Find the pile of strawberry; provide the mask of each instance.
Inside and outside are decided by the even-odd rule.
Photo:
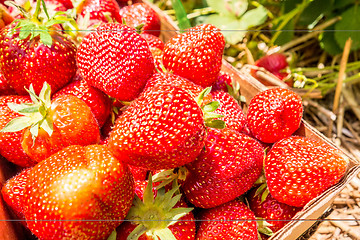
[[[48,239],[245,239],[259,239],[259,231],[268,235],[280,229],[311,200],[342,179],[349,162],[339,151],[321,142],[296,135],[302,119],[302,102],[299,96],[287,89],[275,88],[261,92],[252,99],[245,115],[236,97],[239,91],[229,75],[221,72],[222,57],[225,41],[220,29],[210,24],[199,25],[175,36],[165,43],[160,40],[160,20],[154,11],[145,4],[139,3],[127,6],[124,2],[112,0],[87,0],[76,3],[64,0],[40,0],[33,4],[8,8],[15,20],[2,29],[0,36],[0,155],[18,167],[19,173],[2,184],[1,196],[16,217],[31,233],[29,238]],[[66,31],[87,26],[88,32]],[[53,3],[53,15],[44,7]],[[34,14],[28,16],[25,7]]]

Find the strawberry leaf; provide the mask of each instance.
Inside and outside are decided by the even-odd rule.
[[[28,127],[31,126],[31,118],[27,116],[24,116],[20,117],[13,119],[5,125],[3,129],[1,129],[1,132],[16,132]]]
[[[156,230],[155,235],[161,240],[177,240],[173,234],[170,229],[166,228],[158,230]]]
[[[209,127],[217,129],[222,129],[226,128],[226,123],[222,120],[213,120],[208,122],[207,121],[206,126]]]
[[[44,0],[41,0],[42,5],[43,9],[43,10],[45,13],[47,18],[49,19],[50,18],[48,13],[47,10],[46,5]]]
[[[149,230],[145,227],[146,226],[139,224],[141,225],[139,225],[128,235],[127,240],[136,240],[142,235]]]
[[[49,47],[51,47],[52,43],[52,38],[48,30],[42,29],[41,28],[39,35],[40,35],[40,39],[43,44]]]
[[[25,103],[19,104],[11,103],[7,103],[7,106],[13,111],[19,113],[24,113],[22,114],[31,113],[38,111],[38,106],[33,105],[35,104]]]
[[[221,104],[217,101],[213,101],[203,106],[202,109],[206,112],[212,112],[216,110],[220,105]]]
[[[118,231],[114,230],[107,239],[108,240],[116,240],[117,236],[117,232]]]

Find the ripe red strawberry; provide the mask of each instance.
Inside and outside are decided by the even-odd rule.
[[[250,189],[260,175],[263,167],[264,150],[260,144],[254,139],[250,137],[227,128],[221,130],[209,128],[207,137],[204,149],[196,160],[186,165],[189,173],[182,187],[187,199],[196,207],[207,208],[215,207],[232,200],[241,195]]]
[[[339,150],[335,149],[324,143],[319,141],[303,137],[296,136],[292,136],[279,141],[273,145],[266,158],[264,167],[267,184],[270,192],[275,199],[292,206],[301,207],[333,185],[339,182],[346,172],[348,164],[348,158],[343,155]]]
[[[288,63],[284,54],[278,53],[273,53],[275,54],[268,55],[263,57],[256,61],[255,65],[259,67],[263,67],[264,68],[275,75],[280,76],[281,76],[281,70],[286,69],[284,68],[288,67]]]
[[[14,89],[19,95],[27,95],[26,89],[32,84],[36,93],[39,93],[45,81],[49,83],[53,92],[55,92],[69,82],[76,72],[76,45],[58,32],[56,26],[47,26],[53,21],[60,23],[66,21],[63,19],[59,19],[55,17],[50,20],[40,19],[38,11],[38,15],[34,15],[31,19],[18,19],[13,23],[5,27],[0,34],[0,68],[10,87]],[[37,5],[40,5],[41,1],[37,0]],[[57,16],[63,18],[65,16]],[[29,31],[30,29],[35,31]]]
[[[128,165],[129,168],[133,176],[135,181],[143,181],[147,179],[148,172],[149,172],[148,170],[143,168],[130,165]]]
[[[120,13],[121,16],[127,25],[134,28],[141,26],[141,30],[146,33],[151,34],[158,37],[160,34],[161,21],[157,13],[148,5],[144,3],[137,3],[121,8]]]
[[[225,72],[220,72],[216,80],[213,84],[212,87],[212,91],[221,91],[228,92],[228,86],[232,87],[232,83],[233,81],[232,76]]]
[[[111,106],[112,104],[110,99],[108,96],[98,89],[89,85],[83,78],[80,73],[77,73],[74,78],[72,82],[54,94],[54,98],[61,95],[67,94],[71,94],[79,98],[85,102],[89,106],[97,121],[100,127],[103,125],[109,116],[111,111]]]
[[[146,81],[150,78],[154,71],[154,61],[148,46],[146,42],[134,29],[122,24],[114,23],[102,24],[99,28],[85,36],[80,45],[77,54],[77,58],[80,71],[84,78],[89,84],[98,88],[112,97],[122,101],[130,101],[136,98],[144,88]]]
[[[119,160],[123,161],[135,166],[143,167],[151,170],[172,168],[184,165],[186,163],[193,161],[200,152],[204,144],[206,133],[204,119],[204,114],[191,93],[178,87],[167,85],[161,85],[148,88],[135,100],[134,100],[123,114],[118,117],[114,128],[110,135],[108,143],[108,147]]]
[[[0,73],[0,96],[11,95],[16,95],[16,92],[8,85],[7,81],[1,72]]]
[[[157,190],[151,181],[142,181],[136,183],[135,190],[136,194],[133,206],[131,208],[127,217],[127,221],[121,224],[117,229],[117,236],[116,240],[121,240],[132,239],[136,236],[140,236],[135,239],[143,240],[173,239],[180,240],[188,240],[195,239],[195,221],[193,213],[191,212],[192,208],[189,208],[178,192],[179,187],[175,185],[167,191],[163,188]]]
[[[234,200],[214,208],[202,210],[196,218],[201,220],[199,224],[198,230],[196,236],[196,240],[221,240],[225,239],[232,240],[258,240],[258,236],[256,220],[254,213],[242,202],[238,200]]]
[[[45,83],[39,97],[37,97],[31,87],[29,91],[34,104],[13,104],[9,106],[13,111],[23,115],[10,121],[2,130],[4,132],[22,132],[21,145],[27,155],[32,159],[38,162],[41,161],[60,150],[70,145],[86,145],[98,143],[100,139],[100,132],[98,124],[89,106],[83,101],[73,95],[64,94],[59,96],[50,101],[50,87]]]
[[[273,198],[271,194],[268,193],[268,191],[258,191],[259,187],[253,189],[247,194],[247,198],[250,209],[254,212],[255,216],[264,219],[268,224],[272,224],[268,228],[274,233],[279,230],[289,222],[295,215],[295,214],[301,210],[301,208],[296,207],[285,204],[280,202]]]
[[[164,42],[158,37],[154,35],[143,32],[142,34],[141,32],[141,37],[143,37],[146,41],[148,44],[150,48],[157,48],[161,50],[165,49],[164,48]]]
[[[36,162],[30,159],[23,150],[21,145],[22,133],[21,131],[13,132],[6,132],[0,131],[0,154],[4,157],[9,161],[14,163],[17,165],[24,167],[29,167],[35,165]],[[10,121],[22,115],[12,111],[8,106],[9,103],[15,104],[26,103],[31,103],[30,97],[24,96],[4,96],[0,98],[0,130]]]
[[[233,129],[241,133],[243,133],[249,135],[250,131],[247,125],[245,114],[243,112],[241,107],[238,103],[229,93],[222,91],[216,91],[212,92],[212,97],[214,101],[219,101],[220,105],[214,112],[224,116],[222,119],[226,123],[226,127],[229,128]]]
[[[272,88],[256,94],[250,102],[247,113],[247,122],[253,136],[265,143],[273,143],[294,133],[299,127],[301,122],[303,109],[301,97],[290,90],[282,88]]]
[[[225,40],[223,35],[219,29],[210,24],[204,24],[188,29],[186,32],[173,37],[169,41],[165,43],[163,61],[164,66],[175,74],[184,77],[203,87],[211,86],[216,80],[220,71],[222,60],[222,56],[225,44]]]
[[[74,145],[62,150],[36,165],[30,172],[25,190],[24,211],[29,229],[40,239],[46,239],[50,236],[54,239],[106,239],[115,228],[123,221],[131,206],[134,194],[134,182],[128,167],[114,158],[105,146],[99,145],[80,146]]]
[[[109,14],[108,17],[120,23],[122,22],[122,19],[119,13],[120,9],[120,8],[116,0],[84,0],[84,2],[78,6],[77,11],[78,12],[80,16],[84,16],[89,13],[89,20],[98,20],[105,23],[109,22],[109,20],[105,15],[105,13]]]

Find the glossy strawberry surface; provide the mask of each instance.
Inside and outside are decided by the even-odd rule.
[[[135,101],[134,100],[123,114],[118,117],[114,128],[110,135],[108,143],[109,148],[117,158],[132,165],[143,167],[151,170],[172,168],[184,165],[186,163],[193,161],[200,152],[204,144],[206,134],[203,114],[193,97],[191,93],[178,87],[167,85],[162,85],[146,89]]]
[[[302,118],[303,110],[301,97],[292,91],[287,89],[277,87],[266,90],[255,95],[250,102],[247,113],[247,122],[253,136],[263,142],[268,143],[273,143],[291,135],[299,128]]]
[[[154,60],[150,51],[149,47],[146,42],[133,28],[117,23],[109,23],[102,25],[94,31],[86,35],[80,45],[77,54],[78,65],[81,73],[89,84],[98,88],[110,96],[122,101],[130,101],[136,98],[143,89],[148,79],[152,76],[154,69]]]
[[[188,29],[183,33],[175,36],[165,43],[163,61],[164,66],[175,74],[186,78],[203,87],[211,86],[216,80],[220,71],[222,60],[222,56],[225,44],[225,40],[224,37],[218,28],[210,24],[204,24]]]
[[[103,22],[109,22],[109,18],[113,19],[117,22],[121,23],[122,19],[119,13],[120,9],[120,8],[116,0],[85,0],[80,6],[77,10],[81,16],[86,16],[84,15],[89,14],[89,19],[92,20],[99,20]],[[108,14],[108,19],[105,15],[104,12]]]
[[[302,207],[312,199],[316,197],[331,186],[339,182],[346,172],[348,164],[348,159],[338,150],[331,147],[325,143],[307,138],[298,136],[292,136],[281,140],[274,145],[269,152],[265,160],[264,167],[267,184],[271,194],[277,200],[292,206]]]

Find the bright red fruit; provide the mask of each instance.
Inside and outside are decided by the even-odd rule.
[[[284,54],[278,53],[273,53],[275,54],[268,55],[263,57],[256,61],[255,65],[259,67],[263,67],[264,68],[275,75],[279,75],[281,72],[281,70],[286,69],[284,68],[288,67],[288,63]]]
[[[225,240],[223,239],[232,240],[258,240],[258,235],[256,219],[254,213],[242,202],[238,200],[233,200],[233,201],[225,203],[224,204],[214,208],[202,210],[196,218],[200,220],[198,230],[196,236],[196,240]]]
[[[148,33],[141,33],[141,37],[143,37],[146,41],[148,44],[150,48],[157,48],[161,50],[165,49],[164,48],[164,43],[160,38]]]
[[[16,92],[8,85],[7,81],[1,72],[0,70],[0,96],[11,95],[16,95]]]
[[[108,96],[98,89],[89,85],[78,72],[72,82],[53,95],[54,99],[58,96],[66,94],[70,94],[75,96],[82,100],[89,106],[97,121],[100,127],[105,123],[110,114],[112,104],[110,99]]]
[[[259,93],[252,98],[249,105],[247,113],[247,122],[253,136],[263,142],[268,143],[273,143],[283,138],[288,137],[296,131],[299,127],[301,122],[303,110],[301,97],[292,91],[284,88],[272,88]]]
[[[165,43],[163,61],[164,66],[175,74],[188,79],[203,87],[211,86],[216,80],[220,71],[222,60],[222,56],[225,44],[225,40],[221,30],[210,24],[203,24],[189,29],[184,33],[175,36]]]
[[[121,16],[125,22],[125,24],[131,27],[136,28],[142,25],[141,30],[146,33],[151,34],[158,37],[160,34],[161,21],[157,13],[148,5],[144,3],[137,3],[121,8],[120,13]]]
[[[204,114],[191,93],[178,87],[167,85],[161,85],[146,89],[137,99],[133,101],[124,113],[118,117],[113,130],[110,134],[108,145],[109,148],[117,158],[131,165],[142,167],[152,170],[178,167],[194,160],[203,147],[206,134],[204,119]]]
[[[273,145],[266,158],[264,167],[265,171],[266,181],[271,194],[277,200],[292,206],[301,207],[330,187],[339,182],[346,172],[348,164],[348,159],[338,150],[329,146],[326,143],[304,137],[292,136],[279,141]]]
[[[196,207],[207,208],[211,208],[222,204],[232,200],[241,195],[250,189],[260,175],[263,167],[264,150],[260,144],[254,139],[231,129],[222,129],[222,130],[207,128],[208,134],[204,148],[198,157],[192,162],[186,165],[189,172],[182,187],[187,199]]]
[[[114,158],[105,146],[99,145],[80,146],[74,145],[62,150],[36,165],[30,172],[25,189],[24,211],[28,227],[39,239],[46,239],[50,236],[54,239],[106,239],[115,228],[123,221],[131,206],[134,195],[134,182],[128,167]]]
[[[146,41],[131,27],[117,23],[108,23],[102,25],[85,36],[80,45],[77,54],[78,65],[81,73],[89,84],[98,88],[110,96],[122,101],[130,101],[136,98],[143,89],[147,81],[152,75],[154,71],[154,60],[148,45]]]
[[[232,80],[233,82],[232,76],[225,72],[220,72],[217,79],[213,84],[212,87],[212,91],[221,91],[228,92],[228,86],[232,87]]]
[[[100,20],[100,21],[105,23],[109,22],[109,20],[105,15],[104,13],[107,13],[109,18],[114,20],[120,23],[122,22],[122,19],[119,13],[120,9],[120,8],[116,0],[84,0],[82,4],[81,3],[76,11],[80,14],[78,15],[84,16],[89,13],[89,19],[92,20]]]

